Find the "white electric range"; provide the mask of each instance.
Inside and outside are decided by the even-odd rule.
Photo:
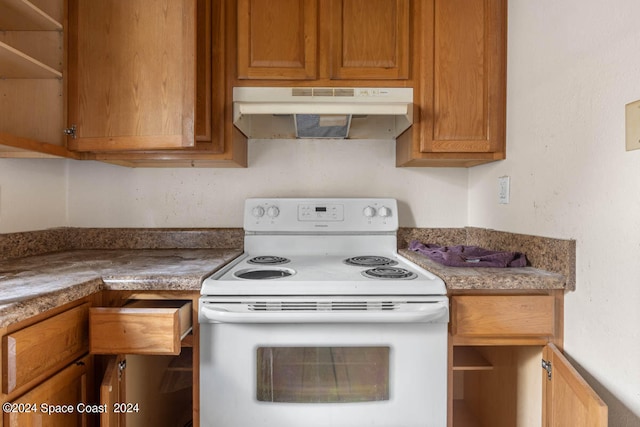
[[[201,426],[298,426],[303,418],[306,426],[446,426],[448,301],[444,284],[441,279],[397,254],[398,209],[396,200],[386,198],[331,199],[247,199],[244,211],[245,253],[203,282],[199,311],[201,341],[200,398]]]

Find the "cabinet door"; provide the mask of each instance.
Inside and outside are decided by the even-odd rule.
[[[79,151],[97,151],[147,150],[190,147],[194,145],[195,83],[196,76],[195,59],[196,39],[195,28],[196,0],[140,0],[118,1],[69,0],[69,16],[68,85],[68,124],[76,126],[76,138],[68,137],[68,148]]]
[[[126,424],[126,418],[125,413],[117,413],[114,409],[114,404],[126,402],[125,394],[126,374],[126,362],[123,355],[114,355],[107,359],[106,369],[100,387],[100,404],[107,410],[100,414],[100,426],[105,427],[124,427]]]
[[[237,5],[238,26],[237,65],[238,79],[315,79],[317,74],[318,18],[318,0],[238,0]]]
[[[543,427],[562,427],[566,426],[597,427],[606,427],[608,423],[608,409],[606,405],[584,380],[570,363],[558,350],[553,344],[549,344],[543,350],[543,360],[551,363],[551,379],[546,371],[543,371]]]
[[[414,94],[414,125],[397,139],[396,150],[396,162],[398,166],[422,166],[469,167],[505,158],[506,100],[506,52],[507,0],[424,0],[419,11],[422,24],[415,31],[419,33],[415,37],[419,52],[420,69]]]
[[[78,427],[87,425],[89,415],[83,406],[78,408],[78,404],[90,403],[88,392],[88,374],[92,371],[89,367],[91,357],[85,357],[69,366],[41,384],[12,402],[22,409],[28,408],[32,410],[26,412],[4,413],[4,427],[29,426]],[[67,412],[54,413],[55,409]]]
[[[409,75],[410,26],[409,7],[409,0],[330,0],[330,69],[331,79],[408,79]]]
[[[506,0],[435,0],[434,27],[433,90],[431,103],[425,106],[432,122],[432,133],[425,135],[422,141],[421,152],[504,152],[506,77]]]

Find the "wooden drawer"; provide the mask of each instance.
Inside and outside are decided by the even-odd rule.
[[[124,354],[175,355],[180,354],[182,338],[188,334],[192,326],[192,301],[154,300],[135,300],[123,307],[111,308],[101,307],[91,308],[89,319],[90,352],[94,354]]]
[[[553,296],[452,296],[452,308],[451,329],[453,337],[496,337],[500,338],[511,337],[542,337],[554,335],[554,314],[555,300]]]
[[[2,338],[3,356],[3,370],[2,380],[4,393],[8,393],[40,376],[61,368],[79,357],[88,351],[88,328],[89,304],[86,303],[45,320],[6,335]]]

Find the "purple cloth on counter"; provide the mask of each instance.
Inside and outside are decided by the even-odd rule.
[[[514,267],[525,267],[527,264],[526,256],[518,252],[509,252],[493,251],[475,246],[466,246],[462,245],[454,246],[440,246],[433,244],[424,244],[418,241],[412,241],[409,246],[409,250],[415,251],[429,258],[434,261],[447,266],[458,267],[493,267],[497,268]]]

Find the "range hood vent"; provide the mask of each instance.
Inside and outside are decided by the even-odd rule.
[[[233,89],[234,123],[248,138],[261,139],[323,138],[338,139],[394,139],[411,126],[413,117],[413,89],[409,88],[279,88],[257,87],[237,87]]]

